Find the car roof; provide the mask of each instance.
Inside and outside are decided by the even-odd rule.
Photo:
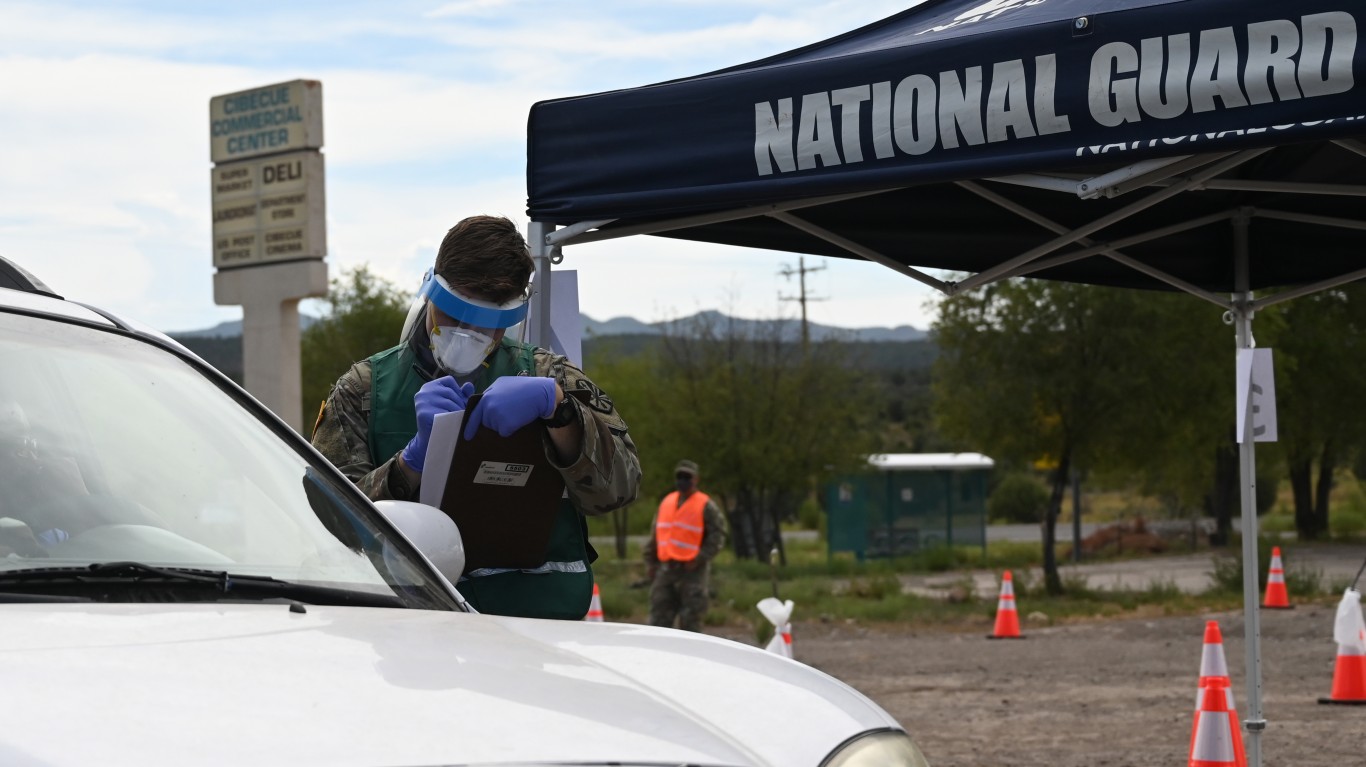
[[[0,256],[0,311],[17,310],[27,313],[40,313],[113,327],[118,325],[102,314],[75,302],[65,300],[34,275],[5,257]]]

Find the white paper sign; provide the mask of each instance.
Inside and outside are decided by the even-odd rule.
[[[541,345],[556,353],[563,355],[580,368],[585,368],[582,356],[582,321],[579,311],[579,300],[576,270],[551,269],[550,273],[551,301],[551,339]],[[526,322],[528,327],[535,327],[537,303],[533,298]]]
[[[432,430],[424,463],[424,470],[419,492],[419,502],[436,507],[440,506],[456,444],[459,438],[460,427],[464,410],[452,412],[439,413],[434,416]]]
[[[1277,442],[1277,420],[1272,349],[1238,349],[1236,364],[1237,395],[1236,400],[1236,425],[1239,442],[1244,438],[1249,414],[1254,442]]]

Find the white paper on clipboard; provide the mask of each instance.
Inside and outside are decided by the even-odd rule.
[[[419,494],[419,502],[440,508],[442,499],[442,494],[445,488],[461,426],[464,410],[440,413],[435,415],[426,455],[424,461],[424,469]]]

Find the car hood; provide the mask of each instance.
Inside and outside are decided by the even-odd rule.
[[[528,765],[577,764],[815,765],[838,744],[861,731],[898,726],[886,713],[843,683],[799,663],[728,640],[638,625],[544,621],[416,610],[310,606],[301,614],[283,605],[45,605],[0,606],[0,722],[0,765],[182,764],[401,765]]]

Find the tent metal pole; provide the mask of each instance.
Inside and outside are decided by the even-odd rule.
[[[1274,295],[1263,297],[1252,302],[1252,307],[1254,311],[1296,298],[1326,290],[1361,279],[1366,277],[1366,269],[1362,269],[1335,278],[1283,291]]]
[[[554,231],[546,235],[545,240],[546,244],[552,246],[566,242],[583,233],[611,223],[618,219],[603,219],[603,220],[579,222]]]
[[[1205,226],[1232,218],[1234,214],[1228,210],[1119,239],[1090,246],[1050,258],[1023,265],[1009,271],[1003,277],[1021,276],[1074,261],[1099,255],[1103,255],[1130,265],[1140,263],[1122,255],[1118,258],[1111,254],[1118,249],[1155,240],[1180,232]],[[1175,280],[1174,286],[1179,288],[1187,283],[1143,264],[1141,271],[1165,282]],[[1228,302],[1194,287],[1196,297],[1206,298],[1220,306],[1227,308]]]
[[[1099,197],[1112,197],[1177,175],[1187,170],[1202,166],[1225,157],[1232,153],[1222,153],[1213,155],[1181,156],[1141,161],[1110,172],[1084,179],[1077,184],[1075,194],[1084,199],[1093,199]]]
[[[1349,219],[1256,208],[1254,214],[1258,217],[1306,224],[1344,228],[1366,230],[1366,220]]]
[[[951,291],[951,285],[894,260],[880,253],[806,221],[792,214],[784,212],[774,212],[767,215],[791,226],[842,248],[861,257],[887,267],[947,294]]]
[[[1190,294],[1227,309],[1229,303],[1215,294],[1130,258],[1116,249],[1101,252],[1101,254]],[[1056,234],[1064,234],[1068,228],[1018,203],[970,181],[959,181],[957,185]],[[1180,225],[1182,229],[1195,228],[1227,218],[1226,213],[1208,217],[1208,222],[1200,219]],[[1015,276],[1034,271],[1034,267],[1047,268],[1043,262],[1036,262],[1006,276]],[[1088,237],[1077,241],[1084,246],[1096,245],[1095,241]],[[1160,230],[1159,237],[1175,232]],[[1048,266],[1056,265],[1049,259]]]
[[[1258,522],[1256,512],[1255,457],[1252,398],[1249,393],[1245,406],[1243,432],[1239,435],[1240,450],[1243,573],[1244,593],[1246,676],[1248,708],[1244,724],[1247,734],[1246,753],[1249,767],[1261,767],[1260,735],[1267,725],[1262,714],[1262,684],[1260,642],[1258,537]],[[1235,274],[1235,290],[1232,313],[1236,324],[1237,350],[1252,349],[1255,345],[1252,334],[1253,298],[1250,289],[1248,240],[1249,212],[1245,211],[1233,219]]]
[[[551,334],[550,324],[551,310],[550,270],[554,247],[548,243],[548,237],[555,229],[555,224],[531,221],[528,228],[528,245],[535,267],[534,291],[532,313],[535,321],[527,329],[529,334],[528,342],[535,346],[549,349]]]
[[[1333,143],[1348,150],[1356,153],[1366,158],[1366,142],[1354,139],[1342,139],[1333,141]]]
[[[994,267],[972,276],[957,284],[957,290],[968,290],[989,282],[1021,265],[1073,243],[1086,236],[1132,216],[1196,186],[1206,180],[1229,170],[1266,152],[1269,148],[1244,151],[1224,159],[1172,186],[1153,193],[1127,206],[1097,219],[1092,222]]]
[[[776,212],[817,206],[895,191],[901,187],[805,199],[702,214],[615,228],[601,231],[592,231],[562,240],[558,244],[595,242],[640,234],[655,234],[672,230],[761,216]]]
[[[1366,196],[1366,186],[1362,185],[1287,182],[1248,180],[1227,180],[1213,179],[1203,183],[1200,190],[1229,191],[1244,191],[1345,196]],[[1171,182],[1165,180],[1152,185],[1161,186]]]
[[[993,177],[984,180],[999,183],[1055,191],[1071,194],[1075,194],[1078,181],[1070,178],[1038,174],[1019,174],[1009,176]]]

